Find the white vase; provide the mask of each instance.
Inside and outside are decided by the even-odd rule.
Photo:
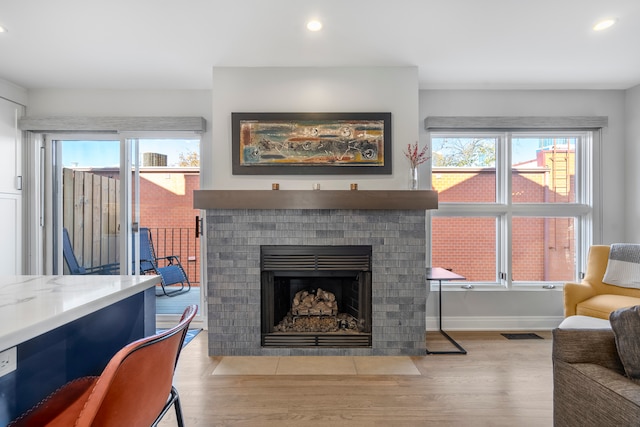
[[[411,166],[409,172],[409,190],[418,190],[418,169],[419,168]]]

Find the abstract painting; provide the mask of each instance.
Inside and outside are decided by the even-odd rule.
[[[232,138],[233,174],[267,174],[271,175],[286,174],[391,174],[391,113],[232,113]]]

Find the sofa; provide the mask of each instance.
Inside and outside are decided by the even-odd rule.
[[[640,289],[623,287],[607,284],[602,282],[607,268],[610,250],[610,245],[592,245],[589,250],[585,276],[581,283],[565,283],[563,291],[564,299],[564,316],[582,315],[604,319],[608,319],[611,312],[619,308],[640,305]]]
[[[562,323],[553,333],[553,348],[552,352],[553,368],[553,414],[555,427],[574,427],[640,426],[640,381],[630,379],[625,375],[625,371],[617,350],[614,334],[611,328],[591,329],[564,329]]]

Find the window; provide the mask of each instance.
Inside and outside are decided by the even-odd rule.
[[[593,238],[594,222],[594,187],[592,183],[594,140],[599,134],[591,129],[584,130],[480,131],[465,131],[461,126],[448,130],[431,130],[427,121],[431,145],[432,188],[438,191],[439,209],[431,212],[431,265],[452,269],[467,278],[467,283],[477,287],[501,286],[508,288],[527,286],[549,286],[576,279],[582,269],[583,257]]]

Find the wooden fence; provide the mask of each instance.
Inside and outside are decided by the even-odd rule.
[[[118,245],[120,233],[120,217],[119,213],[120,197],[120,180],[81,171],[63,168],[63,225],[68,231],[75,255],[80,265],[84,267],[92,267],[119,262],[119,254]]]

